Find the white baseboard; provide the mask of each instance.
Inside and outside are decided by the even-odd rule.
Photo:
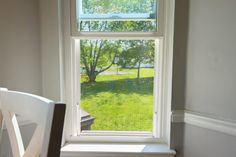
[[[216,131],[227,134],[231,135],[236,136],[236,121],[230,120],[220,119],[199,113],[182,110],[177,110],[179,111],[173,111],[172,113],[171,120],[172,118],[172,123],[180,123],[182,122],[188,124],[193,125],[204,128]]]

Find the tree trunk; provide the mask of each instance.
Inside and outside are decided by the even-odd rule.
[[[138,62],[138,67],[137,78],[138,84],[140,81],[140,70],[141,62]]]
[[[96,82],[96,76],[98,76],[94,73],[96,72],[92,73],[91,73],[87,76],[89,77],[89,81],[87,82]]]

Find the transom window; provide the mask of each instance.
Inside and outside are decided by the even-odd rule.
[[[72,138],[84,139],[89,138],[99,138],[100,140],[109,137],[125,138],[160,139],[163,134],[163,114],[164,106],[163,95],[164,78],[166,77],[163,72],[163,63],[164,53],[163,49],[165,38],[163,31],[163,0],[148,0],[144,2],[143,0],[73,0],[71,5],[72,9],[71,18],[73,42],[73,57],[72,61],[73,71],[73,83],[72,87],[73,95],[72,128]]]

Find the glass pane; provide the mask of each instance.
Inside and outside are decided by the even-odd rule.
[[[139,131],[152,132],[153,126],[153,92],[154,70],[155,42],[154,40],[80,40],[81,54],[80,53],[81,96],[81,130],[100,131]]]
[[[153,32],[157,31],[157,0],[145,0],[145,4],[143,0],[77,0],[77,15],[78,31],[91,32],[137,32],[135,31],[142,32]]]

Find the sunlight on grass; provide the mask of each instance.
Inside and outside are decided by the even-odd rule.
[[[84,75],[81,76],[81,104],[82,108],[90,114],[95,118],[94,124],[92,125],[91,130],[124,131],[152,131],[153,107],[153,82],[154,70],[151,68],[141,68],[141,77],[139,82],[137,82],[137,69],[119,69],[119,72],[126,72],[118,75],[113,73],[110,76],[109,74],[99,75],[96,80],[96,83],[86,83],[87,77]],[[116,72],[118,68],[112,67],[114,68],[109,69],[110,72]]]

